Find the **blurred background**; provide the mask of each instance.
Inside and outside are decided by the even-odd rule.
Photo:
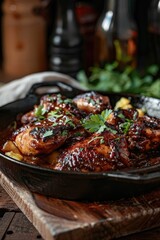
[[[145,81],[148,85],[157,82],[155,88],[160,97],[159,75],[160,55],[160,0],[154,0],[86,0],[0,0],[1,35],[0,40],[0,60],[1,72],[5,75],[6,79],[11,80],[33,73],[44,71],[54,71],[68,74],[90,88],[101,90],[106,82],[106,89],[108,89],[107,80],[98,82],[101,77],[101,73],[111,80],[113,84],[121,82],[120,86],[130,82],[129,89],[134,88],[133,84],[138,87]],[[117,85],[117,90],[110,86],[109,90],[114,91],[126,90]],[[138,80],[131,84],[131,74]],[[125,80],[121,79],[122,73],[125,73]],[[147,76],[147,80],[139,80],[145,77]],[[110,77],[107,76],[108,72],[110,72]]]

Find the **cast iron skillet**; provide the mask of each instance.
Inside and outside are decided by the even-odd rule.
[[[114,171],[99,173],[77,173],[46,169],[38,166],[34,166],[11,158],[0,153],[0,169],[6,176],[22,185],[25,185],[32,193],[36,193],[56,198],[72,200],[100,200],[113,199],[135,195],[148,191],[159,186],[160,180],[160,164],[150,167],[139,169],[133,169],[126,171]],[[8,104],[0,108],[0,132],[4,131],[6,127],[14,121],[17,115],[17,114],[29,111],[38,101],[40,96],[35,93],[43,87],[48,86],[55,91],[67,96],[67,97],[71,98],[78,94],[83,92],[82,90],[76,89],[68,85],[61,82],[54,82],[52,83],[42,83],[33,85],[31,89],[25,98]],[[134,105],[139,108],[144,107],[149,115],[157,117],[160,117],[160,100],[153,98],[123,94],[105,93],[110,99],[113,106],[122,96],[129,97]],[[1,133],[0,137],[3,137]]]

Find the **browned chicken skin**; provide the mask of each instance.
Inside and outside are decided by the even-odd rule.
[[[94,134],[80,142],[78,142],[67,149],[62,154],[59,158],[58,163],[55,168],[59,170],[67,170],[87,172],[90,171],[98,172],[118,169],[132,166],[132,162],[129,159],[129,153],[127,147],[127,143],[125,138],[118,135],[115,135],[107,131],[100,134]]]
[[[128,110],[121,110],[112,112],[109,117],[106,121],[106,125],[110,128],[110,131],[105,131],[100,134],[95,133],[91,136],[76,144],[66,149],[58,159],[58,163],[55,168],[61,170],[86,171],[92,171],[96,172],[103,171],[112,170],[131,167],[135,166],[136,162],[132,157],[132,151],[135,150],[139,155],[139,151],[144,152],[151,150],[157,149],[160,145],[160,137],[159,130],[160,132],[159,120],[155,118],[148,117],[144,117],[138,118],[138,112],[134,109],[130,109]],[[112,134],[112,130],[111,126],[113,126],[117,132],[116,134]],[[149,122],[154,122],[154,124],[149,124]]]
[[[29,125],[26,127],[16,136],[15,141],[16,145],[22,154],[26,155],[30,155],[47,154],[58,148],[62,145],[63,145],[65,141],[70,134],[67,127],[63,126],[54,127],[50,126],[45,126],[45,128],[43,124],[42,125],[34,126],[36,125],[31,126]]]
[[[21,117],[21,123],[24,124],[34,122],[37,120],[41,120],[48,116],[52,111],[57,111],[57,114],[68,114],[77,118],[77,119],[81,119],[84,115],[84,113],[80,111],[70,98],[68,99],[60,94],[54,94],[50,95],[47,95],[43,96],[40,100],[40,104],[39,105],[35,105],[33,111],[31,111],[25,114]]]
[[[106,96],[101,95],[94,92],[90,92],[88,93],[87,93],[79,95],[73,99],[73,101],[77,106],[79,109],[87,113],[87,114],[92,113],[99,113],[103,111],[105,109],[110,109],[111,107],[109,98]]]
[[[54,169],[61,170],[66,170],[82,172],[99,172],[111,170],[116,170],[124,168],[130,168],[160,162],[160,119],[145,115],[140,117],[136,109],[124,109],[112,110],[108,97],[92,92],[79,95],[72,100],[65,97],[59,94],[46,95],[41,98],[39,105],[35,105],[33,110],[23,115],[20,120],[21,126],[14,131],[10,140],[12,140],[22,155],[33,158],[33,159],[45,154],[49,154],[57,150],[58,154],[54,160]],[[147,158],[151,159],[146,162]]]
[[[81,126],[80,122],[80,118],[82,118],[82,114],[74,104],[68,99],[60,95],[54,95],[49,96],[49,95],[42,97],[39,106],[35,106],[34,110],[22,116],[21,121],[25,126],[20,128],[15,132],[13,137],[16,144],[22,154],[27,155],[33,155],[46,154],[50,153],[56,149],[63,145],[66,140],[77,131],[78,131]],[[85,132],[85,130],[82,131]]]

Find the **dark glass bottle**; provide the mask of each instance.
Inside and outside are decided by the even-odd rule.
[[[2,65],[2,60],[3,62],[2,55],[2,2],[4,1],[0,0],[0,68]]]
[[[94,62],[94,40],[95,26],[97,22],[99,14],[99,9],[96,5],[93,0],[77,0],[76,3],[76,13],[80,29],[81,34],[83,38],[84,52],[83,59],[85,72],[89,74],[90,67],[93,66]]]
[[[50,50],[50,69],[54,71],[64,73],[69,75],[75,78],[78,72],[82,67],[82,59],[83,43],[76,17],[75,10],[75,0],[66,0],[68,1],[61,0],[57,0],[57,15],[55,21],[53,25],[53,29],[51,37]]]
[[[149,37],[150,55],[149,60],[150,58],[150,64],[156,64],[160,65],[160,0],[153,0],[151,3],[148,14],[149,20],[148,19],[149,29]]]
[[[144,0],[138,1],[140,0],[134,0],[135,4],[134,11],[134,16],[137,26],[138,35],[137,48],[137,67],[139,71],[143,73],[144,71],[148,66],[150,61],[149,52],[149,45],[150,39],[149,41],[148,26],[148,10],[150,7],[150,2],[153,0]]]
[[[119,62],[121,67],[125,67],[128,63],[135,67],[136,61],[136,41],[137,33],[135,30],[136,28],[133,21],[130,16],[129,11],[129,0],[106,0],[104,10],[99,20],[96,28],[95,39],[95,64],[102,64],[116,60]]]

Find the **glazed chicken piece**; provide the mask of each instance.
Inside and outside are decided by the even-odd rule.
[[[99,134],[96,133],[80,142],[78,142],[66,149],[59,157],[57,165],[56,164],[55,169],[60,170],[67,170],[85,172],[99,172],[118,169],[130,167],[132,166],[132,162],[129,158],[128,148],[126,139],[122,136],[116,135],[108,131],[104,131],[103,133]]]
[[[111,108],[109,98],[94,92],[79,95],[72,100],[65,97],[59,94],[46,95],[41,98],[39,105],[35,105],[33,110],[23,115],[20,120],[21,127],[15,130],[7,145],[4,147],[3,151],[8,152],[12,151],[14,146],[23,160],[31,158],[33,162],[37,159],[41,159],[47,154],[46,158],[54,156],[52,169],[63,170],[67,170],[81,172],[102,172],[142,166],[149,164],[150,160],[146,161],[147,158],[152,160],[155,163],[159,162],[160,140],[160,119],[147,116],[140,116],[138,111],[134,108],[113,110]],[[12,144],[12,149],[9,148]]]
[[[21,153],[25,155],[32,155],[47,154],[58,148],[64,144],[67,139],[71,142],[75,141],[75,137],[74,137],[81,127],[81,136],[86,136],[86,131],[82,128],[80,120],[87,114],[80,110],[73,101],[59,94],[52,94],[43,96],[40,101],[40,105],[36,105],[33,110],[28,113],[24,114],[21,118],[21,123],[26,126],[17,131],[14,135],[15,137],[14,141]],[[99,105],[99,111],[100,109],[100,105],[104,107],[106,103],[108,107],[108,97],[104,97],[99,95],[92,94]],[[86,109],[90,107],[89,104]],[[64,132],[66,133],[64,136]]]
[[[73,136],[74,137],[80,128],[81,135],[85,134],[85,129],[82,129],[81,123],[80,121],[83,115],[83,113],[78,109],[74,103],[62,96],[58,94],[58,95],[52,94],[54,95],[47,95],[41,98],[40,106],[35,106],[34,110],[22,116],[21,120],[24,125],[14,133],[13,138],[16,145],[22,154],[27,155],[32,155],[47,154],[58,148],[63,145],[65,141]],[[26,122],[30,122],[27,125]]]
[[[64,144],[66,140],[72,137],[73,139],[76,135],[76,133],[81,132],[81,136],[83,137],[83,132],[85,136],[85,131],[86,130],[82,129],[81,125],[74,125],[77,123],[69,122],[67,118],[68,123],[66,123],[64,119],[63,125],[62,122],[62,118],[59,124],[55,122],[55,124],[54,124],[45,120],[43,121],[29,124],[17,130],[14,134],[12,138],[18,148],[22,154],[27,155],[32,155],[46,154],[50,153]]]
[[[67,134],[69,137],[69,132],[67,127],[63,126],[54,127],[52,126],[47,126],[42,124],[37,126],[35,125],[31,126],[29,125],[25,127],[21,131],[15,138],[15,143],[21,153],[25,155],[30,155],[35,156],[41,154],[46,154],[50,153],[54,150],[61,146],[65,141],[67,138]]]
[[[133,123],[129,130],[128,135],[129,148],[132,150],[137,149],[143,152],[151,150],[155,150],[159,148],[160,150],[160,120],[156,118],[147,116],[145,116],[138,119],[138,120]]]
[[[158,149],[160,146],[160,129],[159,120],[155,118],[146,116],[140,118],[136,109],[130,109],[126,110],[110,111],[106,119],[104,129],[107,128],[108,129],[99,133],[97,132],[92,134],[92,135],[82,141],[75,144],[68,148],[59,156],[58,163],[55,169],[64,170],[82,171],[85,172],[92,171],[96,172],[103,171],[112,170],[131,167],[138,165],[136,161],[143,161],[145,156],[145,152],[146,152]],[[93,127],[91,121],[89,126]],[[142,156],[135,156],[136,151],[138,155]],[[95,115],[97,119],[98,115]]]
[[[133,109],[121,110],[113,111],[108,120],[107,121],[108,123],[113,125],[116,126],[116,130],[121,134],[125,134],[129,143],[129,146],[128,146],[130,150],[136,150],[134,149],[141,150],[141,152],[143,152],[156,149],[160,146],[160,120],[154,117],[145,116],[141,117],[140,118],[137,110],[132,108]]]
[[[71,117],[71,115],[76,116],[77,119],[80,119],[85,116],[85,114],[77,108],[76,104],[74,104],[72,100],[65,97],[60,94],[54,94],[50,95],[45,95],[40,99],[40,103],[39,105],[35,105],[33,110],[25,114],[21,117],[21,122],[22,124],[26,124],[37,121],[37,120],[41,120],[48,116],[49,113],[53,111],[57,111],[58,112],[63,111],[63,114],[69,114]]]
[[[111,107],[109,98],[106,96],[104,96],[94,92],[90,92],[88,93],[83,94],[76,96],[73,100],[73,101],[77,106],[79,109],[87,113],[87,114],[92,113],[99,113],[103,111],[105,109],[110,109]]]

